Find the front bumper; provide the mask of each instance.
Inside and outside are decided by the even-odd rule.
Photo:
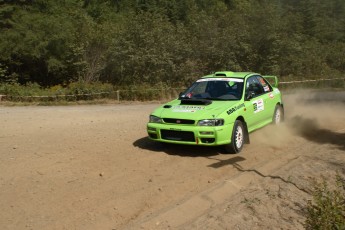
[[[151,140],[169,143],[179,144],[194,145],[201,145],[214,146],[228,144],[231,142],[231,135],[233,127],[233,123],[221,126],[217,126],[213,127],[209,126],[182,125],[171,124],[156,123],[147,123],[147,129],[148,135]]]

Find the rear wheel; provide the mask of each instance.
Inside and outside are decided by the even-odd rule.
[[[284,120],[284,113],[283,109],[281,105],[276,105],[275,110],[273,116],[273,123],[277,125],[283,122]]]
[[[236,120],[234,124],[233,130],[232,132],[231,143],[226,145],[225,146],[225,151],[228,153],[239,153],[242,149],[244,144],[246,132],[245,132],[243,123],[239,120]]]

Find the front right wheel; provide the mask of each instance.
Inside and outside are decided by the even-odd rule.
[[[234,125],[231,138],[231,143],[226,145],[225,146],[225,151],[228,153],[239,153],[242,149],[244,144],[245,136],[245,132],[243,123],[239,120],[236,120],[234,124]]]

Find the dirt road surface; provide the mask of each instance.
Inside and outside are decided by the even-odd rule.
[[[345,92],[320,93],[303,92],[285,96],[286,121],[284,125],[266,127],[251,134],[251,144],[245,146],[241,153],[235,155],[223,154],[220,148],[194,147],[156,144],[147,139],[146,124],[149,113],[159,104],[124,104],[38,107],[0,107],[0,229],[179,229],[303,229],[305,218],[303,214],[306,203],[310,198],[310,179],[323,176],[331,180],[337,172],[345,176]]]

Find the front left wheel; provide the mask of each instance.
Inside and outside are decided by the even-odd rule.
[[[239,120],[236,120],[234,124],[234,125],[231,138],[231,143],[226,145],[225,146],[225,151],[228,153],[238,153],[242,150],[245,140],[245,136],[246,134],[243,123]]]

